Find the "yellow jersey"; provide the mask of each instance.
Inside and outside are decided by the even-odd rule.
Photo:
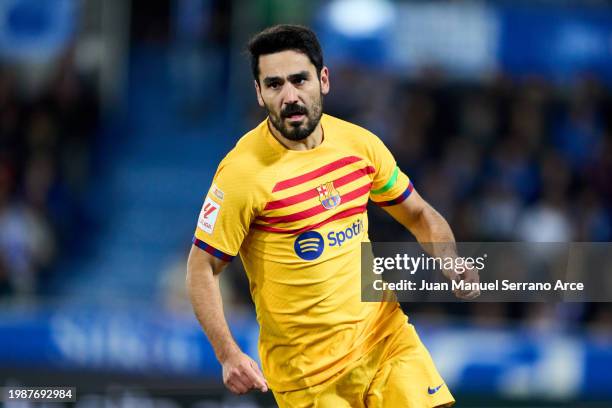
[[[361,127],[324,114],[321,119],[324,137],[321,144],[311,150],[299,151],[286,149],[270,132],[267,120],[243,136],[219,165],[201,210],[193,242],[198,247],[228,262],[239,253],[247,274],[260,328],[259,351],[263,370],[270,387],[276,391],[287,391],[305,388],[321,383],[364,355],[381,340],[405,323],[406,319],[397,302],[362,302],[360,271],[361,243],[368,241],[368,220],[366,210],[368,199],[381,206],[398,204],[407,198],[413,190],[411,181],[397,166],[392,154],[376,136]]]

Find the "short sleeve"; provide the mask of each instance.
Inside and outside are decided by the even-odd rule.
[[[222,163],[216,173],[211,186],[206,196],[199,215],[193,240],[193,244],[212,255],[225,261],[231,261],[238,252],[243,241],[249,231],[249,227],[254,217],[254,209],[251,189],[252,183],[245,182],[243,177],[233,171]]]
[[[398,204],[405,200],[413,192],[413,186],[411,181],[408,176],[400,170],[391,152],[378,137],[371,135],[370,156],[375,168],[373,183],[370,192],[370,199],[376,204],[380,206],[389,206]]]

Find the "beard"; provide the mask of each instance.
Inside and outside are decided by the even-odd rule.
[[[309,109],[303,106],[297,104],[288,105],[278,113],[274,112],[267,104],[266,109],[271,122],[275,129],[277,130],[286,138],[293,141],[299,141],[308,137],[316,128],[320,121],[322,114],[322,94],[318,100]],[[287,121],[286,119],[295,114],[303,114],[304,118],[299,121]]]

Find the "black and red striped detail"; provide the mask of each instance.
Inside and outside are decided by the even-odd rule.
[[[216,257],[224,261],[229,262],[235,257],[228,254],[208,244],[194,236],[192,240],[192,243],[199,248]]]
[[[408,198],[414,189],[412,182],[410,182],[408,186],[404,192],[401,195],[396,198],[392,200],[380,202],[373,202],[377,205],[381,207],[391,206],[399,204]]]

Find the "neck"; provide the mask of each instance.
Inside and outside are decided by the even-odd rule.
[[[273,136],[286,148],[290,150],[294,150],[301,151],[310,150],[316,147],[322,143],[323,139],[323,131],[320,120],[314,131],[307,137],[303,139],[298,141],[289,139],[285,137],[272,125],[268,118],[268,127]]]

